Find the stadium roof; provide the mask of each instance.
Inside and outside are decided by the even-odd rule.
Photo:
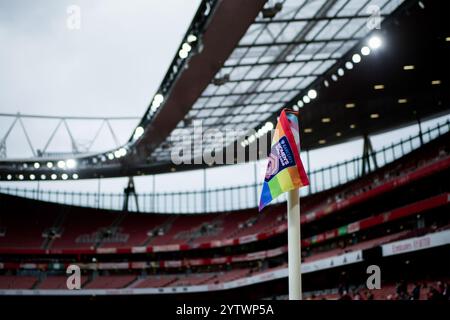
[[[141,122],[126,146],[127,157],[110,157],[106,154],[79,159],[79,178],[119,176],[174,171],[170,156],[171,151],[182,143],[182,129],[192,130],[196,120],[202,120],[202,127],[220,129],[259,129],[268,121],[274,122],[282,107],[299,108],[301,118],[303,149],[309,150],[404,126],[423,119],[450,112],[449,74],[450,26],[445,14],[448,10],[449,3],[411,0],[395,1],[324,0],[267,2],[260,0],[247,2],[244,7],[240,0],[218,1],[203,1],[160,87]],[[232,148],[247,148],[245,134],[236,141],[227,141]],[[382,47],[375,49],[366,44],[373,34],[382,40]],[[178,165],[176,170],[194,169],[202,166]],[[0,168],[0,179],[9,171]],[[381,29],[372,29],[378,22]]]

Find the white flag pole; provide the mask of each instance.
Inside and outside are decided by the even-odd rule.
[[[300,204],[299,189],[295,189],[288,192],[288,199],[287,203],[288,207],[288,258],[289,284],[289,300],[302,300],[301,271],[301,264],[300,219]]]

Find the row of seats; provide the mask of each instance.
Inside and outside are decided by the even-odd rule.
[[[215,240],[234,238],[260,233],[285,223],[285,206],[274,206],[263,214],[259,214],[254,210],[216,214],[192,215],[125,214],[119,214],[101,210],[81,208],[72,208],[51,204],[39,204],[29,201],[23,206],[30,206],[29,210],[23,207],[19,214],[12,214],[6,209],[0,215],[0,248],[82,249],[141,246],[147,245],[194,244]],[[327,205],[331,201],[343,201],[391,178],[416,169],[418,162],[426,164],[448,156],[448,150],[442,147],[442,138],[430,145],[418,150],[364,178],[331,191],[305,198],[302,202],[304,215]]]

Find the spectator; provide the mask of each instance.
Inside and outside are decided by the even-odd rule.
[[[414,285],[414,288],[413,288],[411,296],[412,300],[419,300],[420,298],[420,294],[421,286],[420,284],[416,282]]]

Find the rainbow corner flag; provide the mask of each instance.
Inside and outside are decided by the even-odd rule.
[[[268,163],[265,177],[260,197],[259,212],[274,199],[283,193],[294,189],[309,185],[309,181],[304,169],[300,156],[300,139],[297,113],[291,110],[283,109],[281,113],[275,130],[270,153],[268,157]]]

